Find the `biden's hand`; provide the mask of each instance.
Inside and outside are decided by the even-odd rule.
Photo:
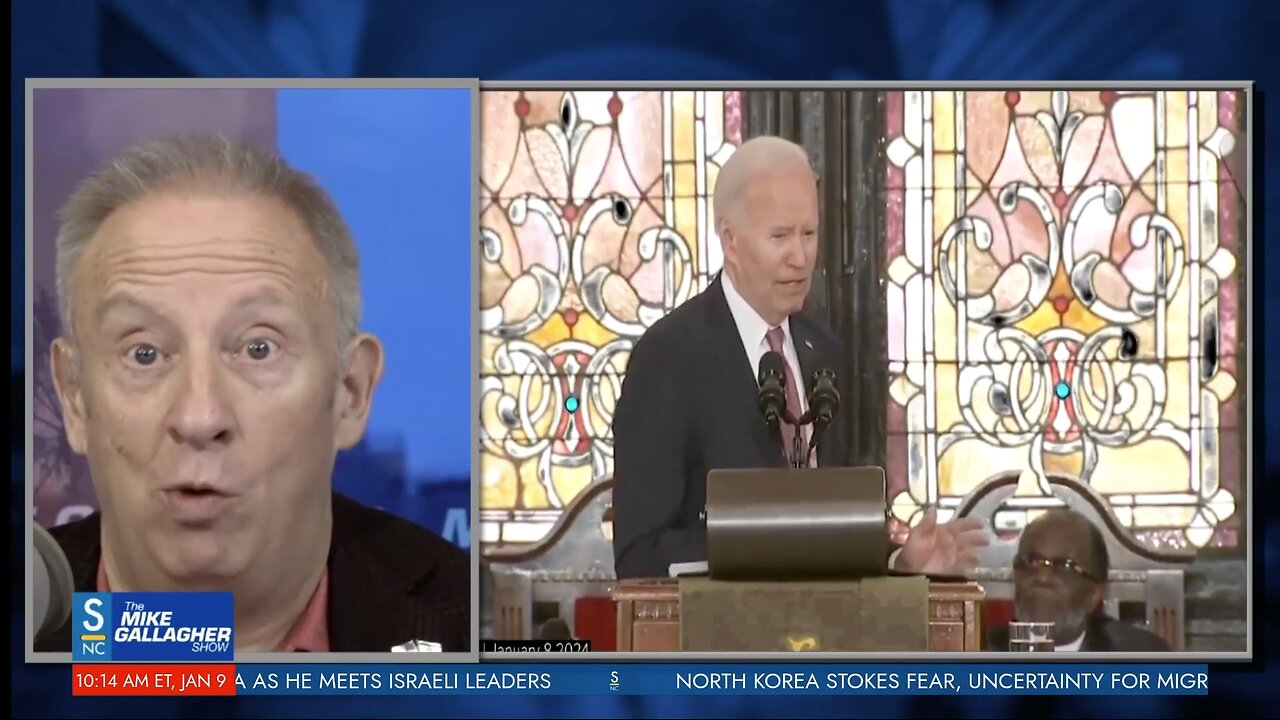
[[[989,544],[989,540],[980,520],[973,518],[961,518],[939,525],[936,509],[930,509],[910,532],[895,561],[895,570],[928,575],[965,575],[978,565],[978,549]]]

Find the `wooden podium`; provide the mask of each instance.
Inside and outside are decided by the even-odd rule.
[[[680,652],[680,636],[679,590],[676,579],[624,580],[618,584],[612,594],[617,606],[617,650],[622,651],[651,652]],[[929,650],[936,652],[975,652],[982,649],[982,604],[985,594],[979,583],[968,581],[946,582],[935,581],[930,584],[929,613]],[[797,651],[806,649],[796,646]]]

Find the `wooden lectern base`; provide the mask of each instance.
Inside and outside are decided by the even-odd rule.
[[[613,593],[618,615],[617,632],[617,650],[622,651],[651,652],[680,652],[680,620],[678,583],[673,579],[627,580],[619,582]],[[940,652],[978,651],[982,649],[982,604],[985,594],[979,583],[969,581],[935,581],[930,584],[929,619],[929,650]]]

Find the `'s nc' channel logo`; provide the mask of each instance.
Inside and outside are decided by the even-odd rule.
[[[112,646],[108,624],[108,619],[111,615],[111,597],[109,593],[75,593],[73,608],[73,632],[77,635],[72,638],[74,661],[97,660],[110,661]]]
[[[234,657],[234,611],[231,593],[171,592],[147,593],[75,593],[73,601],[73,661],[232,661]]]
[[[620,686],[619,676],[617,671],[611,671],[610,676],[609,689],[615,692],[619,690]]]

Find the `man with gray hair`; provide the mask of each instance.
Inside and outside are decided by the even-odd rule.
[[[1158,635],[1107,616],[1102,609],[1110,566],[1106,542],[1100,530],[1082,514],[1066,508],[1046,511],[1022,531],[1013,567],[1015,618],[1018,622],[1052,623],[1055,652],[1085,651],[1156,652],[1169,650],[1168,644]],[[1000,627],[993,630],[988,640],[988,650],[1005,651],[1009,648],[1009,627]]]
[[[800,447],[808,447],[809,428],[780,421],[780,432],[770,432],[757,411],[757,366],[768,351],[780,355],[785,369],[788,413],[798,419],[807,411],[805,392],[815,369],[837,365],[841,345],[829,330],[801,313],[810,288],[818,251],[819,212],[816,179],[803,148],[785,139],[765,136],[745,141],[722,167],[714,189],[715,228],[723,249],[724,269],[710,286],[654,324],[634,346],[615,416],[614,550],[616,575],[623,578],[666,577],[671,565],[706,561],[706,475],[713,469],[787,467],[786,453],[799,435]],[[976,563],[976,548],[988,542],[978,523],[968,518],[940,524],[933,509],[924,515],[894,559],[896,570],[955,575]],[[825,433],[811,465],[834,467],[848,465],[846,430],[837,417]]]
[[[334,493],[331,478],[337,451],[355,446],[365,431],[375,388],[383,370],[383,349],[376,337],[359,331],[360,293],[357,248],[339,211],[324,189],[272,152],[220,138],[188,138],[147,143],[130,148],[81,185],[63,208],[57,243],[57,284],[64,334],[52,343],[52,370],[70,446],[87,457],[100,512],[51,530],[71,562],[77,591],[229,591],[234,594],[236,651],[383,652],[413,639],[439,643],[444,651],[470,651],[470,562],[465,553],[427,530]],[[71,629],[65,626],[35,649],[69,651]]]

